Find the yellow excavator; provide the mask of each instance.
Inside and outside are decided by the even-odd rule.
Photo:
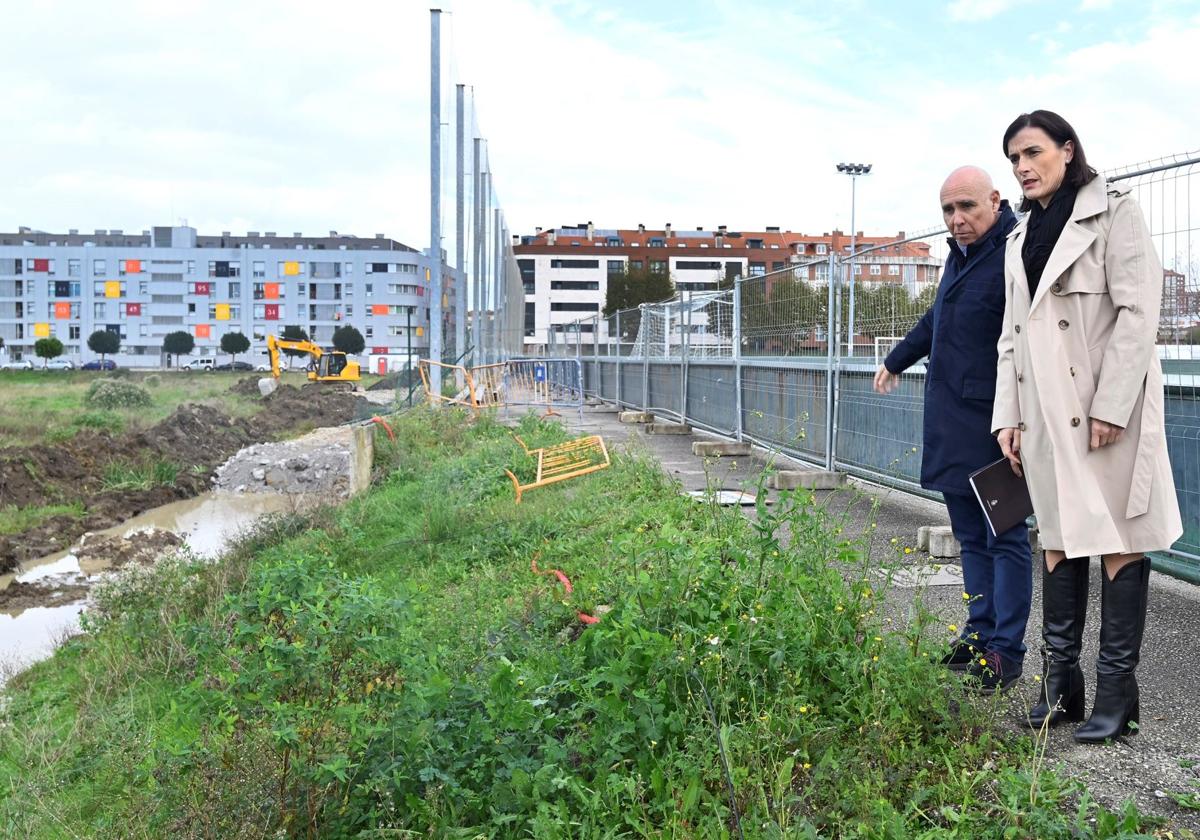
[[[361,379],[359,363],[349,360],[344,352],[333,350],[326,350],[311,341],[279,338],[273,335],[268,335],[266,340],[272,375],[277,380],[280,376],[280,351],[285,350],[299,351],[309,354],[310,358],[307,374],[309,380],[318,382],[349,383],[352,390]]]

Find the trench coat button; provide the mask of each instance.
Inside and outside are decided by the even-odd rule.
[[[1058,322],[1059,329],[1066,330],[1069,326],[1069,322],[1064,319]]]
[[[1016,325],[1014,328],[1016,333],[1020,333],[1021,329],[1020,325]]]
[[[1026,428],[1026,426],[1023,421],[1018,424],[1018,430],[1024,432]]]
[[[1062,288],[1062,287],[1061,283],[1055,283],[1052,288],[1052,291],[1057,292],[1061,292]]]
[[[1017,380],[1019,383],[1024,381],[1023,380],[1023,376],[1022,374],[1018,374],[1017,376]]]
[[[1069,367],[1070,374],[1073,378],[1076,374],[1076,370],[1074,366]]]
[[[1074,427],[1078,427],[1080,424],[1080,418],[1074,416],[1071,421],[1071,425]]]

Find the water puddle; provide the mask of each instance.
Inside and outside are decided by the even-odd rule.
[[[86,604],[79,596],[79,584],[91,584],[112,564],[103,561],[89,560],[82,561],[68,550],[23,564],[13,573],[0,575],[0,593],[15,584],[37,584],[43,587],[63,587],[62,597],[74,602],[58,604],[53,594],[37,605],[25,606],[0,604],[0,684],[6,675],[51,654],[58,640],[78,629],[78,619]],[[219,554],[231,540],[265,514],[292,510],[301,504],[301,497],[267,493],[239,495],[209,493],[147,511],[117,526],[101,531],[98,535],[124,537],[136,531],[151,527],[175,532],[198,557],[213,557]]]

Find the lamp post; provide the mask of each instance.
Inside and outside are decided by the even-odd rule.
[[[861,175],[868,175],[872,168],[872,164],[850,163],[838,163],[837,168],[838,172],[850,176],[852,183],[852,207],[851,230],[850,267],[850,285],[848,327],[849,354],[853,359],[855,351],[855,296],[856,274],[856,222],[855,218],[856,204],[856,178]]]

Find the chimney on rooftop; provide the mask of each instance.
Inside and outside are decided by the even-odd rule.
[[[336,230],[330,230],[328,234],[329,237],[336,237],[338,234]]]
[[[697,226],[696,229],[697,232],[701,232],[704,230],[702,226]]]
[[[303,233],[301,232],[294,232],[293,235],[294,238],[301,238],[303,237]]]
[[[264,233],[265,238],[266,237],[276,237],[278,233],[269,231]]]
[[[535,227],[535,235],[541,234],[542,230],[543,230],[542,227],[538,226],[539,227]]]
[[[69,235],[77,235],[79,230],[75,229],[69,229]]]
[[[103,229],[94,229],[94,235],[100,236],[105,235],[106,231]],[[28,232],[28,228],[21,227],[20,232],[25,233],[23,232]]]
[[[639,222],[638,227],[638,232],[640,233],[644,233],[645,231],[645,225]]]
[[[780,226],[766,226],[766,232],[771,233],[780,233]]]
[[[726,225],[719,225],[718,228],[719,233],[724,234],[727,230],[728,229]]]
[[[552,229],[547,232],[547,245],[553,246],[556,244],[557,232],[555,229]]]
[[[664,236],[664,240],[671,238],[671,232],[672,234],[671,225],[669,222],[665,224]]]
[[[589,242],[592,242],[594,239],[594,226],[592,221],[588,221],[586,225],[586,237]]]
[[[255,231],[248,231],[247,233],[247,237],[250,238],[255,238],[259,237],[259,232]]]
[[[224,237],[231,237],[231,232],[229,231],[222,231],[221,236]]]
[[[376,239],[380,239],[380,240],[385,238],[385,234],[383,233],[376,233],[375,236]]]

